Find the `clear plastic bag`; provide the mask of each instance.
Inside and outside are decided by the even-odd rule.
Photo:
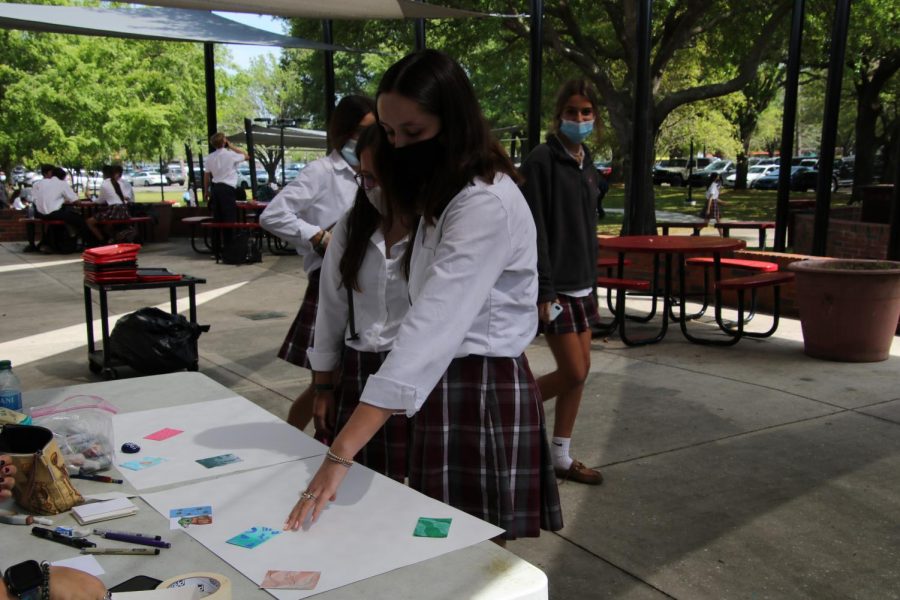
[[[74,395],[55,403],[33,407],[31,413],[34,424],[44,426],[52,431],[62,452],[69,474],[90,474],[107,469],[113,465],[115,448],[112,416],[118,413],[118,409],[101,397],[89,395]]]

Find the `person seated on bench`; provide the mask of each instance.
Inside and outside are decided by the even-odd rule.
[[[107,240],[109,244],[116,243],[114,226],[109,226],[106,232],[101,224],[104,221],[130,219],[131,213],[129,204],[134,203],[134,194],[133,189],[127,182],[121,181],[123,170],[120,165],[105,165],[102,170],[104,178],[99,190],[99,195],[95,202],[100,205],[91,217],[87,219],[86,223],[96,238],[100,240]]]
[[[35,182],[32,187],[32,196],[37,216],[46,221],[58,220],[66,223],[69,236],[73,229],[86,244],[93,240],[93,236],[80,213],[65,204],[75,203],[78,199],[77,194],[65,180],[66,172],[62,169],[49,164],[45,164],[40,167],[43,178]],[[40,246],[41,252],[54,252],[50,245],[56,245],[55,251],[67,250],[68,242],[63,240],[55,240],[54,244],[42,239]]]

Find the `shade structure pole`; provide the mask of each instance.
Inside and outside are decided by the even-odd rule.
[[[203,154],[202,150],[198,152],[198,163],[201,175],[201,186],[203,201],[204,203],[208,203],[209,199],[208,195],[208,191],[205,185],[205,175],[203,158]]]
[[[414,21],[415,51],[421,51],[426,49],[426,29],[425,20],[420,18]]]
[[[825,108],[819,157],[812,255],[825,256],[827,249],[827,235],[830,207],[832,174],[840,104],[840,100],[850,12],[850,0],[836,0],[830,47],[830,56],[825,101]]]
[[[160,202],[164,203],[165,199],[164,196],[164,192],[165,176],[163,172],[164,166],[162,153],[161,155],[160,153],[159,158],[160,188],[160,193],[161,197]]]
[[[324,61],[325,83],[325,105],[326,127],[330,124],[332,115],[335,105],[335,81],[334,58],[334,51],[328,50],[323,52]],[[323,20],[323,42],[330,45],[334,44],[333,40],[332,20]],[[331,141],[328,141],[329,151]]]
[[[900,261],[900,181],[895,180],[893,186],[892,204],[890,222],[890,229],[887,253],[887,259]]]
[[[188,194],[189,198],[188,205],[194,205],[192,201],[198,198],[197,194],[195,172],[190,144],[185,143],[184,147],[186,160],[188,165]],[[193,198],[191,198],[191,191],[193,188]]]
[[[281,160],[282,182],[283,186],[285,182],[285,169],[286,159],[285,155],[284,132],[285,126],[283,123],[280,128],[280,144]]]
[[[623,225],[623,233],[627,235],[644,234],[644,222],[654,223],[654,219],[644,219],[645,213],[651,208],[650,193],[647,174],[651,171],[647,153],[647,132],[651,130],[650,118],[650,60],[652,7],[651,0],[637,0],[638,10],[636,37],[638,43],[635,70],[635,97],[633,123],[632,154],[630,180],[630,194],[625,206],[625,219]]]
[[[255,151],[252,133],[252,121],[248,118],[244,118],[244,124],[247,147],[247,151],[249,155],[249,165],[251,185],[251,189],[250,198],[255,200],[257,187]]]
[[[542,58],[543,54],[543,0],[531,0],[530,33],[530,55],[528,119],[526,147],[528,153],[540,142],[541,119]]]
[[[204,58],[206,105],[207,127],[207,140],[218,131],[217,122],[216,93],[214,50],[214,44],[207,41],[204,45]],[[214,150],[210,145],[210,151]]]
[[[794,132],[796,125],[798,94],[805,6],[805,0],[794,0],[792,16],[784,97],[780,155],[780,165],[776,212],[776,224],[774,248],[776,252],[784,252],[787,244],[787,232],[790,209],[790,190],[791,160],[794,153]]]

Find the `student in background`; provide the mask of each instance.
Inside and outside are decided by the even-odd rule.
[[[278,357],[303,368],[311,369],[307,356],[307,349],[312,346],[319,291],[319,280],[322,260],[331,238],[330,230],[353,203],[358,187],[354,177],[358,163],[355,151],[356,141],[362,130],[375,122],[373,101],[365,96],[350,95],[343,98],[336,107],[328,126],[329,145],[332,149],[328,155],[307,165],[296,179],[282,189],[259,216],[262,228],[293,245],[303,260],[308,284],[298,312],[278,353]],[[286,421],[299,429],[305,428],[312,418],[312,406],[315,392],[311,382],[292,404]]]

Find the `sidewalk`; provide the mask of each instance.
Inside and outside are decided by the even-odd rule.
[[[551,598],[703,599],[738,598],[882,599],[900,597],[900,342],[895,341],[892,357],[884,363],[852,364],[823,362],[804,356],[798,322],[785,318],[774,339],[745,339],[732,348],[702,347],[687,343],[675,328],[660,345],[628,349],[614,337],[593,344],[591,369],[573,442],[573,455],[604,472],[605,483],[597,488],[568,483],[560,484],[566,527],[559,533],[510,543],[508,549],[548,572]],[[308,373],[274,357],[307,285],[299,258],[264,255],[261,264],[240,266],[215,265],[210,258],[193,254],[186,239],[146,246],[139,256],[140,266],[161,266],[208,279],[198,290],[198,319],[212,328],[200,337],[201,372],[284,418],[291,400],[308,382]],[[22,243],[0,243],[0,358],[10,358],[26,390],[97,381],[87,368],[80,258],[21,254]],[[111,293],[110,315],[168,302],[165,291]],[[551,353],[540,337],[527,351],[532,370],[538,375],[553,369]],[[549,422],[553,419],[553,402],[546,405]]]

